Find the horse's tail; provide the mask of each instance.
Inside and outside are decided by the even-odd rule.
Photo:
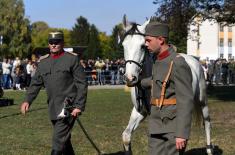
[[[199,67],[200,71],[199,74],[200,72],[198,79],[198,83],[199,83],[196,87],[195,100],[194,104],[193,117],[193,124],[200,127],[201,126],[203,121],[203,116],[202,118],[203,114],[203,107],[207,106],[207,98],[206,87],[206,83],[205,78],[203,73],[203,69],[200,65]]]

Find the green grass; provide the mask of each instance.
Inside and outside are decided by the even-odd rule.
[[[0,155],[46,155],[50,154],[51,144],[51,138],[52,130],[50,121],[48,117],[46,99],[46,95],[43,90],[32,105],[31,110],[36,110],[29,113],[25,116],[19,115],[11,115],[18,113],[20,104],[23,100],[24,96],[24,92],[18,91],[12,91],[10,92],[5,92],[4,97],[13,98],[15,104],[7,107],[0,107]],[[80,118],[83,124],[90,136],[94,141],[99,149],[106,154],[113,155],[122,154],[122,146],[121,135],[128,122],[132,107],[130,99],[130,94],[121,89],[119,90],[89,90],[86,110]],[[235,90],[221,91],[221,89],[210,91],[209,105],[212,123],[212,141],[214,145],[217,145],[224,155],[231,155],[235,154],[235,102],[231,96]],[[72,134],[72,141],[76,154],[87,155],[97,154],[95,150],[86,138],[78,124],[75,124]],[[134,155],[142,155],[147,154],[147,121],[144,121],[138,128],[133,135],[132,148]],[[199,149],[205,147],[205,136],[203,127],[197,128],[193,127],[191,134],[191,138],[189,142],[188,149],[189,150]],[[37,110],[41,108],[45,109]]]

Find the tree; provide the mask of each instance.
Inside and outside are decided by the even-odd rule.
[[[115,58],[119,58],[124,56],[123,49],[123,48],[119,41],[120,41],[120,35],[123,31],[123,29],[122,24],[119,24],[117,25],[113,28],[111,37],[111,41],[110,45],[111,43],[112,53],[112,57]]]
[[[234,24],[235,22],[235,1],[233,0],[154,0],[152,3],[157,4],[157,9],[156,16],[159,21],[166,22],[169,24],[171,30],[170,32],[169,41],[174,44],[178,47],[178,52],[185,52],[186,50],[186,46],[188,27],[189,22],[192,22],[192,17],[198,15],[196,14],[200,15],[202,21],[208,19],[215,20],[219,23],[228,24]]]
[[[100,32],[99,34],[99,38],[100,42],[101,52],[102,58],[107,58],[111,59],[112,57],[111,52],[113,52],[111,46],[111,37],[106,35],[104,32]]]
[[[89,35],[90,25],[87,20],[87,19],[81,16],[78,19],[77,17],[77,22],[73,28],[72,27],[71,36],[71,43],[74,45],[87,46],[88,44]]]
[[[193,4],[192,5],[193,0],[155,0],[153,4],[158,4],[158,8],[156,14],[155,12],[157,19],[161,22],[165,22],[169,24],[170,29],[169,38],[169,42],[177,46],[178,50],[177,51],[186,53],[187,30],[188,32],[187,27],[188,23],[195,14],[196,10]]]
[[[23,17],[25,16],[24,11],[24,5],[22,0],[1,0],[0,3],[0,33],[3,37],[3,43],[1,46],[1,53],[0,53],[2,56],[15,57],[17,56],[22,57],[27,56],[27,54],[30,50],[31,44],[30,45],[31,40],[30,33],[31,33],[30,28],[30,22],[27,18]]]
[[[95,25],[93,23],[90,28],[89,34],[89,38],[88,47],[84,54],[85,58],[90,58],[95,59],[97,57],[102,57],[100,42],[99,37],[99,33]]]
[[[195,4],[195,8],[197,9],[197,13],[200,14],[204,21],[206,19],[211,19],[215,20],[219,23],[230,24],[234,24],[235,22],[235,1],[233,0],[197,0]]]
[[[32,47],[33,49],[37,47],[46,47],[48,46],[47,37],[48,39],[48,34],[50,30],[48,24],[42,21],[37,21],[39,22],[34,22],[31,27],[32,27],[32,36],[31,34],[32,40]]]

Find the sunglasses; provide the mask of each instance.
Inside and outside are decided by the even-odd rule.
[[[59,39],[52,39],[48,41],[50,45],[54,45],[52,44],[56,45],[60,44],[63,40]]]

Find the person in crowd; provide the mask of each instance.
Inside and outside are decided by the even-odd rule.
[[[33,67],[32,62],[31,60],[28,60],[28,62],[26,66],[26,74],[27,72],[26,77],[26,87],[29,87],[31,80],[31,75],[33,71]]]
[[[14,90],[16,87],[16,77],[17,79],[16,75],[17,77],[16,72],[16,68],[20,66],[21,64],[21,62],[19,58],[20,57],[16,57],[13,62],[12,67],[11,73],[12,81],[12,86]]]
[[[49,33],[48,41],[49,45],[50,53],[41,57],[35,74],[32,79],[30,86],[27,90],[25,99],[21,106],[21,111],[23,115],[29,110],[30,106],[42,87],[45,86],[48,97],[48,102],[49,114],[53,128],[52,148],[51,155],[75,155],[71,142],[71,131],[73,127],[76,117],[82,113],[85,109],[85,105],[87,96],[87,83],[85,75],[83,68],[79,63],[79,59],[76,53],[68,52],[63,51],[64,43],[64,37],[63,32],[59,31]],[[63,118],[58,117],[64,107],[64,102],[69,98],[73,108],[70,109],[70,114]]]
[[[228,83],[227,84],[228,72],[228,64],[226,59],[222,60],[221,70],[222,76],[222,81],[223,85],[227,85]]]
[[[10,89],[10,77],[11,69],[11,65],[9,61],[9,59],[4,58],[3,61],[2,65],[3,77],[3,88],[6,89]]]
[[[97,73],[97,78],[98,82],[100,85],[104,85],[105,83],[104,79],[103,72],[105,65],[104,61],[102,59],[98,58],[97,59],[96,63],[95,61],[95,66]]]

